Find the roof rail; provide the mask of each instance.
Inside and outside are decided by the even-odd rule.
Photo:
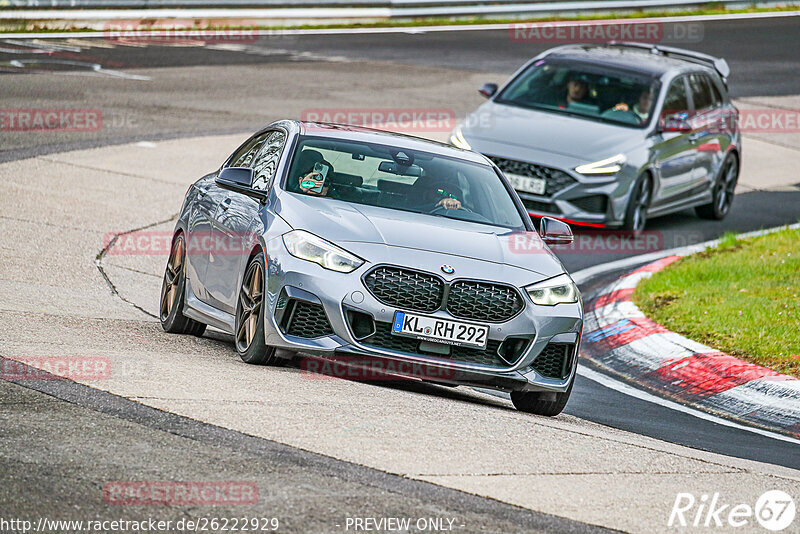
[[[727,78],[730,74],[730,69],[727,63],[724,59],[701,53],[673,47],[650,44],[632,42],[616,41],[610,41],[607,46],[633,48],[647,50],[654,54],[676,57],[688,61],[713,67],[727,85]]]

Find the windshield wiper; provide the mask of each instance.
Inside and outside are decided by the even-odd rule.
[[[514,105],[515,106],[529,109],[542,110],[551,110],[551,107],[539,104],[521,102],[521,101],[502,99],[497,99],[496,101],[497,103]]]
[[[591,120],[597,122],[627,127],[639,128],[643,128],[646,123],[639,125],[632,124],[627,122],[613,120],[598,116],[572,111],[565,108],[535,104],[529,104],[511,100],[504,100],[498,99],[496,102],[515,106],[523,108],[530,109],[559,114],[565,114],[574,117]]]
[[[426,213],[430,215],[437,217],[441,217],[464,222],[468,222],[496,227],[499,226],[504,226],[495,223],[488,219],[484,220],[485,221],[466,218],[458,217],[441,213]]]

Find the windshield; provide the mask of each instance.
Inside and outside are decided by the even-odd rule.
[[[531,66],[510,83],[497,98],[496,102],[552,112],[569,114],[607,122],[637,127],[646,127],[652,114],[655,99],[658,93],[658,83],[655,79],[642,75],[612,70],[595,65],[571,61],[554,61],[542,59]]]
[[[489,166],[404,148],[324,138],[303,137],[297,146],[285,186],[288,191],[299,194],[319,196],[348,202],[390,209],[420,213],[514,229],[524,230],[525,226],[512,197],[494,170]]]

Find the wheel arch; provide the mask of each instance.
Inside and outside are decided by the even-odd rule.
[[[740,150],[737,146],[732,144],[729,149],[726,155],[732,155],[736,158],[739,171],[740,173],[741,171],[741,155]]]
[[[269,274],[266,253],[266,246],[259,240],[258,242],[252,245],[248,254],[246,262],[241,263],[242,267],[237,275],[237,292],[243,283],[245,274],[253,259],[255,257],[259,254],[264,254],[264,259],[265,269],[264,276],[268,279]],[[265,279],[265,284],[268,282]]]

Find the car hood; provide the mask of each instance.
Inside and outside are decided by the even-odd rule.
[[[640,143],[646,134],[642,130],[584,119],[564,114],[552,113],[528,109],[492,102],[486,102],[468,117],[462,124],[462,133],[475,151],[484,152],[483,145],[510,147],[505,152],[513,151],[513,147],[531,149],[543,154],[550,153],[565,156],[586,162],[603,159],[624,151],[633,144]]]
[[[517,268],[537,274],[542,280],[565,272],[562,264],[543,243],[537,232],[523,232],[433,216],[283,192],[276,202],[275,210],[293,229],[303,229],[341,246],[357,254],[361,251],[377,251],[375,246],[360,247],[359,244],[384,245],[395,248],[422,251],[445,256],[465,258]],[[387,258],[366,257],[371,262],[391,261]],[[390,256],[399,257],[395,250]]]

